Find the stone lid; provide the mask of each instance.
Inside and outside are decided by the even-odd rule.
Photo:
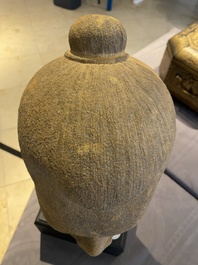
[[[65,55],[67,58],[78,61],[92,63],[103,63],[105,62],[112,63],[108,61],[114,60],[112,62],[122,61],[126,59],[126,55],[125,50],[127,38],[126,32],[120,21],[110,16],[101,15],[95,14],[82,16],[74,23],[70,29],[69,34],[69,42],[71,50],[66,52]]]

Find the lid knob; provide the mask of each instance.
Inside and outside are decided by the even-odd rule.
[[[70,29],[69,34],[69,42],[71,50],[71,54],[82,57],[105,57],[114,56],[124,52],[126,45],[127,36],[124,28],[120,22],[116,19],[110,16],[99,15],[93,14],[95,15],[86,15],[82,17],[75,22]]]

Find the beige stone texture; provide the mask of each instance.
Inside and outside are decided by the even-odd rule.
[[[135,226],[145,211],[151,199],[156,186],[163,172],[173,146],[175,135],[175,112],[171,97],[166,87],[159,77],[147,66],[138,60],[125,53],[126,39],[126,33],[119,21],[109,16],[99,15],[88,15],[82,17],[74,23],[69,32],[69,39],[71,50],[66,52],[64,56],[57,59],[48,64],[36,73],[27,86],[23,94],[19,109],[18,125],[19,141],[23,157],[28,170],[35,184],[39,202],[44,215],[49,224],[58,231],[71,234],[75,237],[79,245],[89,254],[93,256],[99,255],[110,242],[112,236],[126,231]]]

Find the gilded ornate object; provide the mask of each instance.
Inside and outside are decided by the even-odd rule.
[[[165,83],[171,94],[187,105],[192,109],[197,112],[198,110],[198,22],[188,27],[170,39],[168,42],[166,50],[160,66],[160,76]]]
[[[112,236],[127,231],[135,226],[145,211],[151,199],[156,186],[164,170],[172,148],[175,136],[175,111],[171,97],[165,85],[152,69],[125,52],[126,40],[126,33],[120,22],[113,17],[101,15],[86,15],[77,20],[72,26],[69,33],[69,41],[71,49],[63,56],[51,62],[38,71],[28,84],[22,97],[19,109],[18,127],[19,139],[22,155],[28,170],[34,182],[39,202],[43,213],[48,223],[55,229],[63,233],[71,234],[82,248],[89,254],[93,256],[99,255],[112,241]]]

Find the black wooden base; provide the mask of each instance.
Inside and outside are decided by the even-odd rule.
[[[50,226],[48,224],[44,217],[42,211],[41,213],[41,209],[36,217],[35,224],[40,231],[42,233],[46,234],[62,239],[76,244],[76,240],[70,235],[61,233],[55,230]],[[118,239],[112,241],[111,245],[108,246],[103,252],[116,256],[117,256],[124,252],[127,235],[127,232],[126,232],[122,234],[121,235]]]

